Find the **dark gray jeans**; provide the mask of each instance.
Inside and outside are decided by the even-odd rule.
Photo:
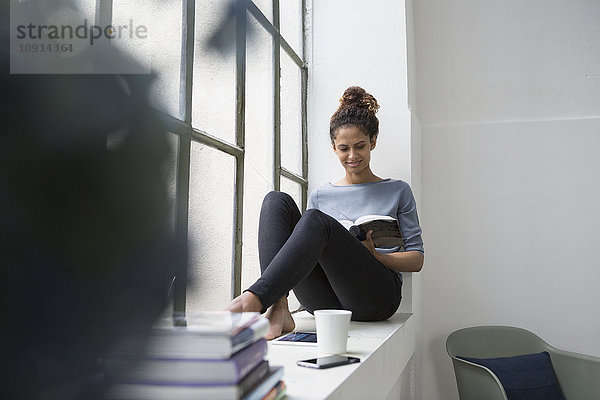
[[[309,209],[302,216],[293,199],[284,192],[269,192],[262,203],[259,225],[259,257],[262,276],[248,290],[257,295],[266,309],[293,289],[300,303],[310,312],[319,309],[346,309],[352,311],[352,320],[369,321],[385,320],[395,313],[401,301],[401,281],[397,274],[383,265],[354,237],[337,220],[318,210]]]

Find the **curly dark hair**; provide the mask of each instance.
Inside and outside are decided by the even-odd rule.
[[[340,100],[340,105],[338,109],[332,116],[330,122],[330,137],[333,144],[338,129],[352,125],[360,129],[372,139],[378,135],[378,128],[379,122],[375,114],[378,110],[379,106],[376,99],[362,88],[357,86],[351,86],[345,90]]]

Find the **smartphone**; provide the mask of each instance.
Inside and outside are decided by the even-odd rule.
[[[336,355],[331,356],[321,357],[316,358],[298,361],[297,365],[311,368],[322,369],[360,362],[360,358],[346,356]]]

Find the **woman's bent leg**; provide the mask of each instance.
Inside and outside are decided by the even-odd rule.
[[[266,195],[261,207],[258,236],[259,260],[262,275],[272,260],[288,239],[301,217],[300,211],[292,198],[287,193],[273,191]],[[271,305],[265,305],[266,317],[270,320],[271,326],[266,339],[272,339],[295,328],[295,323],[289,311],[286,293]],[[253,292],[247,292],[243,294],[247,296]]]
[[[292,197],[285,193],[273,191],[267,194],[261,207],[259,223],[258,243],[259,251],[259,259],[261,270],[261,274],[264,274],[274,258],[289,239],[301,218],[300,212]],[[311,279],[314,288],[313,293],[320,298],[320,304],[331,304],[332,307],[340,304],[325,276],[322,272],[318,273],[319,266],[317,267],[315,276]],[[263,292],[260,287],[254,286],[249,289],[254,293],[260,293],[259,299]],[[260,298],[263,303],[273,301]],[[286,286],[286,282],[281,282],[276,284]]]
[[[301,214],[294,200],[287,193],[274,191],[267,194],[264,199],[261,208],[259,220],[258,240],[259,258],[261,273],[264,273],[266,269],[290,236],[301,217]]]
[[[340,307],[351,309],[356,320],[384,319],[392,315],[400,301],[400,288],[398,276],[374,258],[372,254],[333,218],[317,210],[307,210],[297,223],[289,237],[264,270],[261,278],[248,289],[257,295],[265,307],[274,303],[293,288],[302,304],[309,309],[336,306],[335,297],[339,300]],[[316,269],[317,261],[321,264],[322,272]]]

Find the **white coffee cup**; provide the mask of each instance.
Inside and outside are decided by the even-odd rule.
[[[351,318],[352,312],[347,310],[327,309],[323,310],[315,310],[314,313],[316,323],[318,354],[341,354],[347,352],[347,342],[349,323]]]

